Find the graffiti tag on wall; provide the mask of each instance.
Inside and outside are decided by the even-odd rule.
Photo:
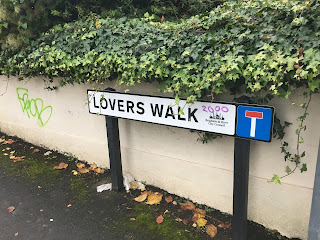
[[[52,106],[49,105],[45,107],[42,98],[30,99],[29,100],[28,89],[24,88],[17,88],[16,90],[18,99],[20,103],[22,110],[22,111],[26,113],[29,119],[32,117],[37,119],[37,122],[40,127],[42,127],[46,125],[50,119],[52,114]]]

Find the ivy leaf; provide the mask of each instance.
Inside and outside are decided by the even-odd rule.
[[[290,167],[288,166],[285,167],[285,172],[288,174],[292,171]]]
[[[300,169],[301,173],[305,172],[306,170],[307,172],[307,164],[305,163],[303,163],[301,168]]]
[[[276,174],[274,174],[272,178],[272,181],[276,183],[274,184],[281,184],[280,177]]]

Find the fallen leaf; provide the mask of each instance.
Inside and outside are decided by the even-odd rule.
[[[13,162],[17,162],[22,161],[25,157],[26,156],[23,156],[19,157],[15,157],[13,160]]]
[[[97,167],[98,166],[94,163],[90,165],[89,170],[94,171]]]
[[[68,167],[68,164],[61,162],[63,163],[61,163],[57,166],[54,167],[54,169],[64,169]]]
[[[2,143],[3,145],[10,144],[14,143],[15,141],[11,139],[10,139],[6,141],[5,141]]]
[[[134,218],[130,218],[130,221],[135,221],[137,219]]]
[[[198,222],[196,222],[199,227],[202,227],[206,225],[207,222],[208,221],[203,218],[201,218],[196,221]]]
[[[14,159],[16,157],[12,155],[11,157],[10,155],[10,159]]]
[[[186,203],[180,203],[181,209],[184,210],[195,210],[195,205],[191,202],[190,201]]]
[[[169,213],[169,210],[165,210],[164,214]]]
[[[79,174],[76,170],[72,170],[73,175],[78,175]]]
[[[36,149],[33,150],[33,154],[34,153],[40,152],[40,150],[36,148]]]
[[[68,203],[67,207],[71,207],[73,205],[69,204]]]
[[[78,168],[77,171],[82,174],[88,173],[90,171],[88,169],[84,168]]]
[[[13,206],[9,206],[8,209],[9,214],[10,213],[14,211],[15,209],[15,207]]]
[[[214,238],[216,236],[217,232],[217,228],[212,224],[211,224],[207,226],[206,231],[208,235],[212,238]]]
[[[232,227],[231,223],[221,223],[217,226],[220,228],[227,229],[231,229],[231,225]]]
[[[197,226],[197,224],[195,223],[193,223],[192,227],[196,228]]]
[[[141,195],[133,199],[138,202],[142,202],[146,200],[148,195],[146,194],[141,194]]]
[[[57,158],[57,156],[52,156],[53,159]]]
[[[158,216],[156,220],[157,224],[161,224],[162,223],[164,219],[162,215]]]
[[[11,151],[10,154],[14,154],[15,153],[15,149],[14,151]]]
[[[35,147],[31,146],[30,149],[33,149]]]
[[[197,213],[195,213],[192,218],[192,220],[194,223],[198,223],[197,222],[201,217],[201,215]]]
[[[53,152],[50,151],[48,151],[44,153],[44,156],[48,156]]]
[[[200,215],[200,217],[204,218],[206,215],[206,214],[205,210],[198,208],[197,207],[194,211],[194,213],[196,213]]]
[[[140,186],[139,185],[138,183],[133,181],[134,182],[129,182],[129,183],[131,187],[131,189],[135,190],[136,189]]]
[[[182,222],[182,219],[180,218],[176,218],[175,221],[180,222]]]
[[[8,147],[7,146],[6,150],[10,150],[12,148]]]
[[[10,155],[7,153],[2,154],[5,156],[6,156]]]
[[[140,189],[142,190],[140,191],[145,191],[147,189],[144,187]]]
[[[152,205],[156,204],[160,204],[163,195],[157,192],[156,193],[152,193],[152,194],[148,196],[148,199],[147,204]]]
[[[152,191],[150,190],[148,191],[144,191],[140,194],[147,194],[148,196],[152,194]]]
[[[99,168],[95,168],[94,171],[99,174],[102,173],[100,174],[104,173],[104,169],[97,167]]]
[[[177,205],[177,202],[175,201],[172,202],[173,205]]]
[[[173,200],[172,196],[167,196],[166,195],[165,200],[167,203],[171,203]]]
[[[183,224],[187,225],[188,224],[188,220],[187,219],[183,219],[182,222]]]
[[[18,232],[17,231],[14,235],[14,236],[18,236]]]
[[[85,164],[84,163],[80,163],[80,162],[75,165],[80,169],[85,167]]]

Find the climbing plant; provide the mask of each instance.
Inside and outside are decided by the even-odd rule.
[[[99,15],[92,13],[76,21],[55,26],[17,53],[10,49],[0,52],[0,74],[19,75],[30,77],[44,75],[50,78],[61,77],[60,85],[91,82],[99,85],[115,78],[121,84],[133,85],[144,81],[149,82],[158,81],[160,91],[173,93],[177,100],[184,96],[189,103],[208,96],[212,100],[215,95],[227,92],[234,94],[250,94],[253,101],[267,101],[276,96],[288,99],[292,91],[300,87],[308,88],[311,94],[319,91],[320,83],[319,73],[320,51],[320,10],[319,1],[287,1],[271,0],[266,1],[250,0],[246,1],[226,1],[209,12],[205,12],[185,19],[170,21],[147,12],[141,17],[125,17],[111,13]],[[304,120],[307,116],[308,102],[300,106],[307,111],[299,119],[297,154],[287,153],[287,143],[283,141],[282,150],[286,159],[297,164],[295,169],[286,168],[287,175],[295,171],[301,164],[304,153],[300,153],[299,146],[302,142],[301,135],[305,129]],[[276,119],[275,137],[283,138],[284,128],[290,124]],[[278,183],[281,177],[277,175],[272,179]],[[301,171],[306,171],[306,165],[302,164]],[[205,139],[210,140],[210,135]]]

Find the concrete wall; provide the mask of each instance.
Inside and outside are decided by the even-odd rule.
[[[189,198],[196,202],[208,205],[227,213],[232,213],[233,175],[233,137],[224,137],[205,144],[197,141],[198,135],[188,130],[126,120],[120,120],[120,129],[121,147],[124,170],[131,173],[134,177],[178,195]],[[88,85],[67,86],[54,91],[44,90],[43,78],[30,79],[26,81],[18,82],[16,78],[8,78],[4,76],[0,77],[0,106],[0,130],[8,134],[19,136],[27,141],[64,152],[71,152],[79,158],[90,163],[94,162],[103,167],[108,167],[108,154],[105,123],[104,117],[88,113],[86,90],[96,86]],[[307,119],[307,131],[303,134],[305,142],[302,147],[307,153],[305,160],[308,165],[308,171],[302,174],[298,173],[283,179],[283,184],[279,185],[266,182],[276,173],[282,176],[286,165],[280,152],[280,142],[274,139],[272,143],[256,142],[252,141],[251,148],[249,187],[249,219],[260,223],[269,228],[278,230],[289,237],[299,237],[306,240],[311,203],[317,153],[317,147],[320,131],[319,119],[320,109],[320,97],[318,93],[313,98],[310,107],[310,115]],[[44,106],[52,105],[52,115],[45,126],[39,127],[37,116],[28,118],[27,113],[22,111],[16,91],[18,87],[28,89],[28,99],[42,98]],[[288,100],[274,100],[271,104],[275,106],[277,115],[282,119],[295,123],[295,119],[302,114],[301,108],[293,105]],[[155,85],[145,83],[129,89],[131,93],[149,94],[156,89]],[[296,138],[295,125],[290,127],[285,140],[294,148]],[[296,102],[303,100],[301,91],[292,95],[292,100]],[[114,81],[107,86],[114,87],[119,91],[124,91],[127,87],[117,87]],[[44,122],[48,117],[45,112],[41,116]],[[231,101],[230,96],[222,99]]]

